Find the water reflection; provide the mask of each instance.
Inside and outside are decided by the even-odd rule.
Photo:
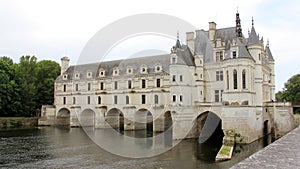
[[[86,134],[84,130],[80,128],[49,127],[43,128],[28,129],[24,130],[22,129],[12,130],[8,129],[0,132],[0,168],[8,167],[15,168],[96,168],[130,168],[134,169],[141,168],[165,168],[163,169],[183,168],[187,169],[192,168],[228,168],[264,147],[264,139],[259,140],[248,145],[237,145],[234,152],[232,160],[218,163],[206,159],[210,159],[208,151],[214,151],[214,148],[207,144],[199,144],[197,139],[192,139],[184,140],[169,151],[155,157],[139,159],[126,158],[114,155],[104,150],[92,142]],[[146,142],[147,145],[164,147],[171,146],[169,140],[170,139],[160,140],[151,139],[151,144]],[[125,132],[124,134],[135,136],[144,134],[132,132]],[[91,128],[90,132],[94,131],[99,132],[102,130],[95,130]],[[164,135],[166,138],[171,136],[169,135]],[[269,137],[268,142],[272,139]]]

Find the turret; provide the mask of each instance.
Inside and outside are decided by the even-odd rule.
[[[69,66],[69,62],[70,60],[67,56],[63,56],[65,57],[61,58],[61,75],[66,71]]]

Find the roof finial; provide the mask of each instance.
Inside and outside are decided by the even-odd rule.
[[[236,33],[237,37],[239,37],[241,41],[242,37],[242,33],[241,22],[240,17],[238,12],[237,10],[236,17]]]
[[[252,15],[252,27],[254,27],[254,20]]]
[[[267,39],[267,47],[269,47],[269,39]]]
[[[179,30],[177,30],[177,40],[179,40]]]

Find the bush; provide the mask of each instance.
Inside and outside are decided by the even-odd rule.
[[[5,128],[7,127],[7,120],[3,120],[2,123],[2,127]]]

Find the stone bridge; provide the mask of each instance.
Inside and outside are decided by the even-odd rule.
[[[287,103],[276,103],[270,102],[261,107],[239,106],[226,106],[219,103],[197,103],[190,107],[183,107],[171,105],[153,105],[155,106],[137,105],[124,106],[118,105],[94,106],[89,105],[83,106],[63,106],[59,107],[49,106],[43,106],[41,116],[39,121],[39,125],[68,125],[72,127],[89,126],[96,128],[106,128],[111,127],[117,130],[146,130],[156,132],[162,132],[172,128],[172,135],[173,139],[196,138],[200,136],[206,140],[217,130],[222,130],[225,134],[225,131],[230,130],[234,131],[238,136],[236,141],[242,143],[249,143],[266,135],[271,133],[275,136],[281,136],[294,128],[294,123],[292,109]]]

